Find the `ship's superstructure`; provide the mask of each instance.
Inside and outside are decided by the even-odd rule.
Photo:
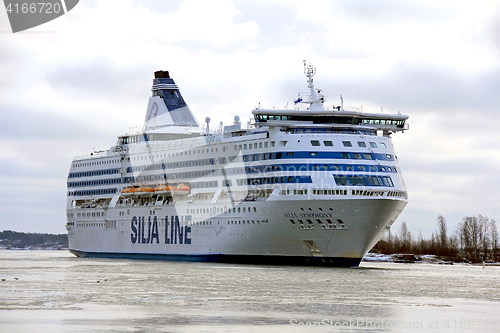
[[[244,128],[236,115],[234,124],[212,133],[207,129],[201,127],[180,94],[179,89],[166,71],[156,71],[144,125],[140,131],[120,136],[116,145],[107,150],[74,159],[68,176],[67,225],[70,251],[78,256],[93,257],[150,258],[177,260],[357,266],[362,258],[394,222],[407,203],[407,194],[391,138],[391,133],[407,130],[406,115],[381,113],[377,114],[344,109],[343,102],[337,107],[325,108],[325,97],[313,85],[314,68],[304,63],[309,93],[299,95],[293,109],[253,109],[253,122]]]

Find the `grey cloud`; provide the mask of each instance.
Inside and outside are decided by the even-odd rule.
[[[0,123],[0,137],[3,139],[27,141],[32,140],[40,141],[45,140],[52,140],[57,141],[62,140],[71,140],[87,133],[91,133],[92,129],[74,119],[57,114],[58,115],[29,108],[0,105],[2,112],[2,120]]]
[[[388,22],[392,23],[401,21],[416,20],[424,22],[439,21],[443,21],[449,18],[453,13],[449,8],[443,9],[438,6],[424,3],[417,1],[403,1],[395,0],[375,1],[353,0],[342,0],[329,3],[332,12],[340,11],[339,15],[346,17],[352,18],[353,20],[368,21],[372,23],[382,24]]]
[[[151,65],[144,64],[125,67],[121,67],[117,65],[109,59],[105,58],[96,58],[86,64],[76,64],[72,66],[67,66],[61,67],[47,75],[48,82],[59,90],[73,94],[78,98],[86,99],[91,98],[103,98],[119,104],[127,104],[135,99],[142,98],[149,95],[149,88],[152,83],[153,76],[153,72],[159,69]]]
[[[410,108],[425,112],[437,110],[443,115],[454,115],[459,110],[470,110],[476,117],[478,112],[482,115],[491,119],[498,118],[500,79],[498,69],[493,69],[487,72],[464,77],[462,73],[454,73],[453,70],[426,63],[396,63],[394,67],[390,72],[383,76],[349,77],[321,77],[320,73],[316,76],[317,88],[322,88],[328,98],[328,103],[338,104],[337,99],[338,94],[343,94],[347,105],[356,105],[359,101],[387,107],[393,110],[401,110],[403,114]],[[282,95],[293,90],[294,82],[288,81],[282,87]]]
[[[7,43],[0,43],[0,88],[3,93],[17,86],[17,83],[22,80],[21,72],[24,61],[23,55],[16,49]]]

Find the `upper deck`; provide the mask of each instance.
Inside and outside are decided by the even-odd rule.
[[[316,74],[316,69],[304,62],[304,73],[308,79],[307,85],[310,90],[309,94],[300,94],[294,104],[307,104],[307,109],[265,109],[257,108],[252,111],[255,121],[255,125],[259,127],[265,126],[269,127],[273,126],[287,128],[312,128],[316,127],[331,128],[346,128],[354,130],[380,130],[384,131],[384,135],[390,132],[403,131],[409,128],[406,122],[409,116],[400,114],[369,113],[344,109],[342,94],[341,97],[341,106],[334,106],[332,110],[325,109],[324,104],[326,97],[322,94],[320,89],[315,89],[312,77]]]

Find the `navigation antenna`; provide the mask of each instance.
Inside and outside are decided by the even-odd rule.
[[[209,132],[209,128],[210,118],[208,117],[207,116],[205,120],[206,124],[206,129],[207,135],[211,134]]]

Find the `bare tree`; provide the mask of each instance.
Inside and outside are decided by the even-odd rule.
[[[438,254],[442,255],[446,255],[447,243],[447,226],[445,218],[441,215],[439,215],[437,219],[438,227],[438,231],[437,231],[439,243],[439,252]]]
[[[491,219],[490,223],[491,233],[491,239],[492,259],[496,262],[499,258],[499,238],[495,220]]]
[[[411,234],[408,230],[406,222],[403,221],[401,225],[399,233],[400,233],[402,245],[401,251],[406,253],[410,251],[411,238]]]

